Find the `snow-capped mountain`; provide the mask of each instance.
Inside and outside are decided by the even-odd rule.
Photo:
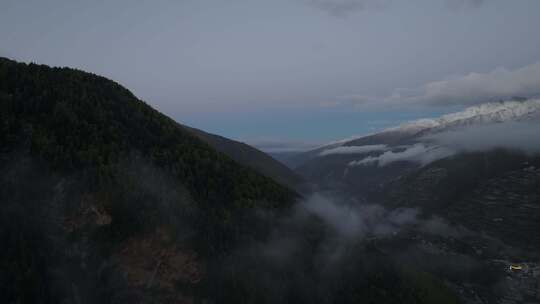
[[[475,151],[498,147],[530,151],[529,144],[533,144],[535,151],[537,144],[533,143],[540,125],[540,98],[524,100],[512,100],[487,103],[467,108],[462,111],[445,115],[435,118],[421,119],[405,123],[399,126],[383,130],[379,132],[333,142],[329,144],[296,156],[296,167],[306,171],[314,171],[316,175],[326,175],[329,168],[335,169],[332,175],[343,173],[344,168],[354,166],[356,171],[360,169],[359,164],[374,164],[383,165],[389,163],[394,163],[399,160],[426,164],[435,160],[465,151]],[[522,140],[525,136],[531,140]],[[324,172],[319,172],[322,167]]]
[[[519,151],[531,156],[540,153],[540,140],[537,135],[540,131],[540,99],[530,99],[528,100],[513,100],[487,103],[467,108],[462,111],[433,118],[416,120],[372,134],[345,141],[338,141],[323,147],[302,154],[296,170],[308,179],[313,179],[322,183],[338,181],[345,185],[353,185],[353,189],[374,190],[382,184],[411,172],[418,170],[434,162],[467,153],[482,153],[500,149],[511,151]]]
[[[473,124],[496,123],[511,121],[516,121],[536,116],[540,111],[540,99],[532,99],[524,101],[513,101],[495,102],[487,103],[476,106],[470,107],[460,112],[448,114],[435,119],[423,119],[402,125],[399,129],[405,132],[412,131],[422,131],[428,129],[434,129],[433,131],[455,127],[465,126]]]
[[[347,146],[352,145],[379,144],[372,141],[379,141],[386,144],[386,138],[407,138],[414,136],[445,131],[452,129],[474,125],[481,124],[499,123],[511,121],[535,120],[540,118],[540,99],[530,99],[525,101],[513,100],[487,103],[467,108],[462,111],[441,116],[437,118],[429,118],[421,119],[405,123],[399,126],[386,129],[378,133],[363,136],[347,141],[337,141],[332,144],[332,148],[336,148],[336,143]]]

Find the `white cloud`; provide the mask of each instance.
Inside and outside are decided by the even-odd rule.
[[[406,89],[398,89],[389,97],[384,100],[387,102],[393,103],[397,102],[429,104],[438,105],[462,105],[477,104],[496,99],[506,99],[513,96],[524,96],[529,97],[540,93],[540,62],[539,62],[514,70],[510,70],[500,67],[488,73],[472,73],[462,76],[428,83],[416,90]]]
[[[421,165],[426,165],[436,160],[444,158],[454,154],[454,151],[448,148],[440,146],[430,146],[420,143],[408,147],[403,151],[399,152],[387,151],[378,156],[370,156],[357,161],[353,161],[349,163],[349,166],[369,165],[376,164],[381,167],[399,161],[415,162]]]
[[[301,204],[300,208],[319,217],[341,237],[347,240],[357,240],[366,237],[378,237],[389,236],[407,226],[413,225],[419,222],[419,218],[420,210],[413,208],[401,208],[392,210],[388,210],[379,205],[373,204],[358,204],[350,205],[328,197],[319,194],[315,194],[306,201]]]
[[[341,17],[356,12],[368,9],[379,9],[385,7],[392,0],[304,0],[309,4],[326,12],[332,15]]]
[[[381,151],[386,150],[387,146],[385,145],[380,144],[379,145],[375,145],[353,146],[342,146],[330,149],[325,150],[320,153],[319,156],[323,156],[335,154],[357,154],[370,152],[375,151]]]
[[[307,3],[328,13],[334,16],[342,17],[352,13],[369,9],[379,9],[387,7],[393,0],[302,0]],[[484,0],[444,0],[446,7],[454,10],[480,7],[484,2]]]
[[[431,141],[438,145],[442,145],[458,151],[485,151],[497,148],[502,148],[520,150],[529,154],[540,153],[540,123],[524,122],[505,122],[478,126],[449,131],[423,137],[423,140]]]
[[[411,105],[476,105],[490,101],[511,99],[516,96],[523,97],[534,97],[540,95],[540,61],[527,66],[512,70],[500,67],[486,73],[479,73],[475,72],[438,81],[429,82],[418,88],[397,88],[390,95],[383,97],[360,95],[351,95],[338,97],[339,100],[364,107],[396,106]]]
[[[457,9],[472,8],[476,8],[481,6],[485,1],[483,0],[445,0],[446,5],[448,8],[456,10]]]
[[[427,135],[421,138],[423,142],[405,148],[405,150],[399,152],[387,151],[377,156],[369,156],[357,161],[353,161],[348,164],[350,167],[365,165],[377,165],[381,167],[399,161],[404,161],[416,163],[423,166],[440,159],[448,157],[461,152],[474,152],[487,151],[499,148],[517,150],[530,154],[536,154],[540,153],[540,123],[536,122],[518,122],[512,121],[510,122],[496,123],[466,127],[444,132]]]

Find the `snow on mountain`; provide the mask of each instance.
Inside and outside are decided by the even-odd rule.
[[[540,112],[540,98],[526,101],[511,101],[488,103],[468,108],[460,112],[445,115],[435,119],[423,119],[404,124],[398,127],[384,130],[379,135],[400,133],[405,136],[410,135],[423,142],[406,146],[404,151],[394,151],[390,148],[380,155],[363,157],[363,159],[350,162],[348,167],[363,165],[376,164],[383,166],[398,161],[416,162],[421,165],[425,165],[437,160],[457,153],[461,151],[483,151],[499,147],[500,148],[518,149],[530,153],[538,153],[540,142],[533,140],[538,133],[540,124],[530,122],[528,118],[536,118]],[[351,150],[355,148],[363,148],[368,146],[346,146]]]
[[[398,131],[405,133],[415,133],[426,130],[431,129],[435,131],[452,127],[462,126],[480,123],[496,123],[517,120],[531,114],[540,112],[540,99],[530,99],[532,100],[518,101],[513,100],[500,102],[492,102],[470,107],[462,111],[445,115],[434,119],[422,119],[406,123],[398,127],[387,129],[381,132]]]
[[[498,102],[492,102],[470,107],[462,111],[441,116],[437,118],[426,118],[404,123],[396,127],[386,129],[378,133],[357,137],[347,140],[336,141],[332,143],[332,149],[351,141],[375,135],[379,135],[401,133],[404,135],[412,135],[429,132],[434,133],[454,128],[478,124],[497,123],[511,121],[517,121],[533,117],[540,118],[540,99],[530,99],[523,101],[513,100]]]
[[[388,128],[382,131],[381,133],[392,132],[399,132],[403,133],[412,134],[419,132],[423,130],[439,126],[440,124],[437,119],[433,119],[425,118],[426,119],[421,119],[405,123],[400,125],[400,126]]]

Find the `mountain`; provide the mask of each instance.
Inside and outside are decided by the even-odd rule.
[[[330,187],[338,187],[351,190],[356,194],[374,200],[381,193],[385,183],[410,173],[431,162],[457,154],[477,144],[456,142],[461,140],[455,136],[484,132],[483,136],[479,135],[478,143],[486,141],[486,137],[493,137],[491,145],[496,145],[498,140],[504,140],[488,134],[501,135],[516,123],[526,130],[525,124],[537,125],[540,120],[540,99],[514,100],[488,103],[468,108],[460,112],[444,115],[438,118],[417,120],[376,133],[350,140],[339,141],[295,157],[303,161],[295,170],[308,179]],[[442,144],[438,142],[451,138],[455,142]]]
[[[413,267],[404,267],[372,245],[356,241],[344,247],[320,217],[301,211],[298,194],[267,176],[282,177],[281,183],[295,183],[298,179],[288,171],[257,151],[236,142],[181,125],[152,108],[117,83],[99,76],[72,69],[19,63],[0,57],[0,240],[3,249],[0,253],[0,298],[7,303],[354,303],[360,299],[373,303],[459,303],[455,294],[435,276]],[[339,251],[347,254],[337,257],[333,248]]]
[[[460,112],[452,113],[433,119],[422,119],[406,123],[398,127],[388,129],[376,134],[360,138],[344,143],[345,146],[350,146],[366,144],[370,142],[376,142],[384,144],[393,144],[406,141],[408,139],[429,133],[434,133],[456,128],[484,124],[500,123],[510,121],[530,120],[540,118],[540,99],[534,99],[526,100],[520,99],[507,101],[493,102],[470,107]]]
[[[420,214],[417,229],[406,233],[396,230],[391,238],[373,237],[374,246],[390,256],[403,251],[405,265],[412,255],[411,263],[444,280],[459,296],[463,303],[535,303],[540,299],[538,287],[540,283],[540,238],[537,233],[540,229],[540,99],[521,100],[521,99],[474,106],[459,112],[431,119],[418,120],[362,137],[337,142],[300,155],[303,163],[295,169],[307,179],[318,184],[321,189],[349,197],[351,202],[348,210],[364,206],[376,206],[390,210],[406,210]],[[510,265],[521,264],[524,271],[512,271]],[[371,211],[363,210],[366,215]]]
[[[19,63],[0,57],[0,201],[2,210],[0,217],[0,240],[4,249],[0,254],[0,295],[6,303],[27,303],[152,302],[183,303],[210,296],[204,291],[220,267],[215,261],[232,250],[239,242],[258,237],[266,228],[256,223],[253,214],[262,211],[270,212],[287,209],[299,197],[295,192],[253,169],[267,167],[240,164],[244,160],[252,160],[248,153],[255,153],[261,162],[272,161],[243,146],[236,152],[236,143],[221,139],[225,144],[219,149],[231,154],[248,155],[236,157],[237,161],[212,147],[217,137],[201,133],[197,135],[149,106],[120,85],[103,77],[68,68],[53,68],[43,65]],[[276,170],[276,175],[289,173]]]
[[[244,143],[238,142],[221,136],[208,133],[198,129],[185,127],[202,140],[207,143],[215,149],[225,154],[234,160],[241,164],[252,168],[285,186],[295,189],[301,188],[302,184],[302,178],[286,166],[269,155],[250,146]]]
[[[520,152],[500,149],[483,152],[464,153],[434,162],[398,179],[393,181],[386,187],[387,193],[384,202],[385,206],[421,208],[426,213],[441,215],[453,223],[465,226],[473,231],[480,231],[516,248],[525,249],[531,257],[540,250],[540,238],[536,233],[540,228],[540,155],[531,156]]]
[[[239,164],[217,151],[169,118],[156,111],[116,83],[101,77],[65,68],[50,68],[45,66],[20,64],[1,58],[2,70],[2,139],[4,154],[19,149],[50,163],[53,168],[68,171],[82,169],[108,169],[131,152],[139,153],[156,164],[165,167],[190,188],[198,201],[213,203],[216,197],[243,201],[271,196],[273,192],[263,186],[275,187],[278,192],[283,191],[276,198],[287,193],[271,180]],[[227,185],[214,194],[201,188],[201,184],[213,178],[220,181],[237,181],[255,186],[254,193],[245,192],[233,185]]]
[[[257,151],[236,142],[181,125],[153,109],[117,83],[99,76],[72,69],[19,63],[0,57],[0,241],[4,249],[0,253],[0,296],[5,303],[323,303],[331,302],[353,303],[360,299],[380,303],[457,303],[457,298],[439,279],[422,271],[404,269],[372,247],[354,243],[340,263],[316,253],[329,246],[333,240],[320,218],[307,214],[299,216],[298,194],[266,176],[276,175],[284,183],[296,183],[298,178]]]
[[[297,167],[301,164],[302,160],[303,159],[299,159],[300,163],[296,163],[295,161],[297,156],[303,155],[303,151],[278,151],[274,152],[268,152],[269,155],[273,158],[285,165],[289,168],[293,169]]]
[[[440,216],[455,225],[463,226],[472,231],[481,232],[514,247],[532,254],[540,249],[540,239],[532,236],[540,227],[540,139],[536,136],[540,130],[540,98],[489,103],[468,108],[463,111],[442,116],[438,118],[418,120],[353,140],[335,143],[309,152],[306,162],[297,169],[305,178],[317,182],[324,188],[348,193],[360,201],[380,204],[388,208],[417,208],[427,215]]]

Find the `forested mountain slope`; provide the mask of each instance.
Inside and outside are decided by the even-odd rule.
[[[281,163],[265,153],[244,143],[239,142],[217,135],[205,132],[198,129],[186,127],[187,129],[217,150],[227,155],[236,161],[242,164],[253,168],[280,183],[283,185],[293,188],[297,188],[301,186],[302,182],[302,178],[290,169]]]
[[[2,152],[24,151],[49,163],[53,168],[66,171],[81,170],[92,171],[99,178],[108,178],[116,163],[136,151],[159,166],[165,168],[182,182],[199,203],[248,204],[253,200],[281,201],[291,198],[294,194],[251,169],[241,166],[223,154],[218,152],[170,119],[136,98],[133,94],[116,83],[101,77],[66,68],[53,68],[32,64],[20,64],[2,58],[0,62],[1,134]]]
[[[205,288],[219,264],[212,262],[232,249],[240,239],[244,240],[257,233],[257,226],[249,224],[252,210],[289,207],[299,195],[249,167],[241,165],[135,97],[131,92],[111,80],[78,70],[19,63],[1,57],[0,65],[0,240],[4,249],[0,254],[0,294],[6,303],[83,303],[161,301],[169,303],[187,303]]]
[[[0,59],[0,245],[0,298],[7,303],[354,303],[361,299],[369,303],[457,303],[457,299],[439,279],[420,270],[404,269],[401,265],[360,239],[346,246],[348,253],[338,263],[324,252],[333,252],[335,238],[332,228],[317,215],[300,211],[302,204],[293,205],[299,197],[295,192],[253,169],[267,170],[262,167],[244,166],[218,150],[232,154],[230,141],[207,134],[197,135],[147,105],[117,83],[95,75],[67,68],[55,68]],[[251,156],[238,155],[237,161],[251,160]]]

